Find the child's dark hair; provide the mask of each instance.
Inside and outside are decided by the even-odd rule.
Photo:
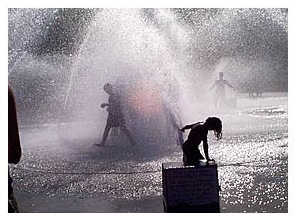
[[[219,118],[215,117],[208,117],[205,122],[205,123],[208,127],[209,129],[214,131],[214,134],[219,141],[222,137],[222,122]]]

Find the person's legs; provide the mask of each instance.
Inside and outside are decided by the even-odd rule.
[[[184,149],[183,154],[183,161],[185,166],[188,165],[194,165],[198,162],[198,158],[195,157],[197,156],[193,154],[192,151],[185,151]]]
[[[123,125],[121,125],[120,128],[126,135],[127,137],[130,141],[133,146],[136,144],[132,137],[130,132],[127,128],[125,124]]]
[[[214,102],[215,110],[217,110],[218,106],[218,99],[217,94],[214,98]]]
[[[226,98],[225,94],[221,94],[220,99],[220,107],[218,107],[222,110],[224,110],[226,106]]]
[[[17,202],[15,198],[12,186],[12,177],[11,179],[10,174],[8,170],[8,212],[11,213],[18,213],[19,211]]]
[[[218,111],[220,110],[221,104],[221,93],[220,95],[219,93],[215,95],[214,103],[215,105],[215,110]]]
[[[107,139],[109,132],[111,128],[111,126],[109,126],[108,122],[105,127],[105,130],[104,131],[102,140],[100,144],[101,145],[103,146],[105,143]]]
[[[183,161],[185,166],[188,165],[194,165],[199,163],[199,159],[200,160],[204,159],[203,155],[200,152],[198,148],[198,146],[192,145],[187,142],[186,142],[182,145],[183,155]]]
[[[11,213],[17,213],[19,212],[18,205],[13,193],[9,195],[8,198],[8,212]]]
[[[204,156],[203,156],[198,148],[195,148],[194,155],[194,159],[197,161],[205,159]]]
[[[119,128],[117,127],[112,127],[110,132],[110,136],[111,140],[114,140],[118,139],[119,135]]]
[[[191,149],[192,147],[188,142],[184,142],[184,144],[182,146],[183,154],[183,158],[184,166],[191,165],[193,164],[195,160],[193,159],[195,159],[193,153]]]

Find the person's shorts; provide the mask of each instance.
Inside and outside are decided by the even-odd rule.
[[[115,117],[109,116],[107,120],[107,125],[109,125],[111,127],[119,127],[125,125],[125,119],[122,117]]]

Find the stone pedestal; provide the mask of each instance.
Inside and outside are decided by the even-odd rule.
[[[201,212],[205,213],[210,212],[220,212],[219,197],[219,186],[218,181],[217,166],[215,162],[210,162],[200,161],[199,165],[189,166],[184,166],[182,162],[162,163],[162,170],[163,195],[164,211],[167,212],[193,212],[197,213]]]

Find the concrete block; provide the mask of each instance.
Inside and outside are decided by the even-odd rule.
[[[214,162],[210,162],[200,161],[199,165],[189,166],[184,166],[182,162],[163,163],[162,166],[163,201],[164,205],[164,212],[220,212],[219,197],[219,189],[217,168],[217,164]]]

